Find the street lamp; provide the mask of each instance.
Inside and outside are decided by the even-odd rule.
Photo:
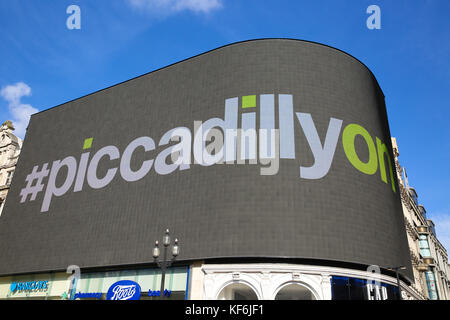
[[[399,292],[398,295],[398,300],[402,300],[401,289],[399,275],[399,270],[404,270],[407,268],[404,266],[399,266],[397,267],[393,267],[387,268],[387,270],[394,271],[396,272],[397,284]]]
[[[159,242],[155,240],[155,246],[153,249],[153,257],[158,266],[162,271],[161,276],[160,299],[162,299],[164,294],[164,288],[166,268],[170,267],[172,263],[179,254],[180,250],[178,244],[178,239],[175,239],[174,244],[172,247],[172,259],[167,261],[167,251],[171,241],[170,236],[169,229],[167,229],[163,237],[163,244],[164,248],[163,261],[158,261],[160,254]]]

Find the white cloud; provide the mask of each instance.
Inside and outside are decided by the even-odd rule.
[[[149,11],[158,13],[167,14],[188,10],[199,13],[208,13],[213,10],[218,9],[222,7],[222,0],[126,0],[134,7],[140,9],[144,9]]]
[[[21,98],[25,96],[31,96],[31,88],[26,84],[22,82],[18,82],[18,83],[11,85],[6,86],[1,89],[0,94],[8,103],[9,111],[12,116],[12,120],[15,128],[15,134],[19,137],[23,139],[29,122],[30,116],[34,113],[40,111],[28,104],[21,103]]]
[[[222,5],[220,1],[218,0],[180,0],[176,1],[176,10],[184,10],[186,9],[198,12],[208,13],[209,11],[220,8]]]

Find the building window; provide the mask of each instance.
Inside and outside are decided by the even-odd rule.
[[[410,196],[416,206],[418,206],[418,196],[414,188],[413,187],[409,187],[408,189],[409,193]]]
[[[420,253],[424,258],[427,257],[431,257],[431,252],[429,246],[428,240],[426,235],[419,235],[419,245]]]
[[[14,172],[14,170],[12,170],[7,173],[6,183],[4,184],[9,185],[11,184],[11,183]]]
[[[436,283],[434,275],[434,273],[431,267],[429,267],[428,271],[425,272],[425,276],[428,290],[430,300],[437,300],[439,299],[438,294],[436,288]]]
[[[296,284],[290,284],[284,287],[279,291],[278,292],[275,297],[275,300],[316,300],[315,296],[314,295],[311,290],[302,285],[298,284],[294,283]]]
[[[234,283],[225,287],[219,294],[217,298],[219,300],[258,300],[258,298],[256,294],[253,289],[249,286],[241,283]]]
[[[354,278],[338,276],[332,276],[332,300],[394,300],[398,299],[398,288],[395,286],[383,283],[376,285],[372,284],[365,279]]]

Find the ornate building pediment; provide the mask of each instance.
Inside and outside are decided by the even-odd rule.
[[[15,147],[19,147],[20,149],[21,141],[21,140],[13,134],[14,128],[11,121],[7,120],[1,125],[0,130],[0,148],[6,147],[10,145],[12,145]]]

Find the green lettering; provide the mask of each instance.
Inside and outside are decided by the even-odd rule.
[[[343,131],[342,140],[345,154],[350,162],[355,168],[364,173],[370,175],[374,174],[377,170],[378,165],[377,152],[372,138],[366,129],[359,125],[355,124],[348,124]],[[359,158],[356,152],[355,147],[355,137],[360,134],[366,142],[369,150],[369,159],[367,163],[362,162]]]
[[[256,95],[249,95],[247,96],[243,96],[242,99],[242,108],[247,108],[256,107]]]
[[[392,188],[393,191],[396,192],[392,167],[390,155],[390,153],[388,150],[387,146],[383,143],[381,141],[378,137],[376,137],[376,141],[378,153],[378,158],[379,162],[381,179],[386,183],[387,183],[385,160],[384,155],[388,156],[387,157],[388,162]]]

